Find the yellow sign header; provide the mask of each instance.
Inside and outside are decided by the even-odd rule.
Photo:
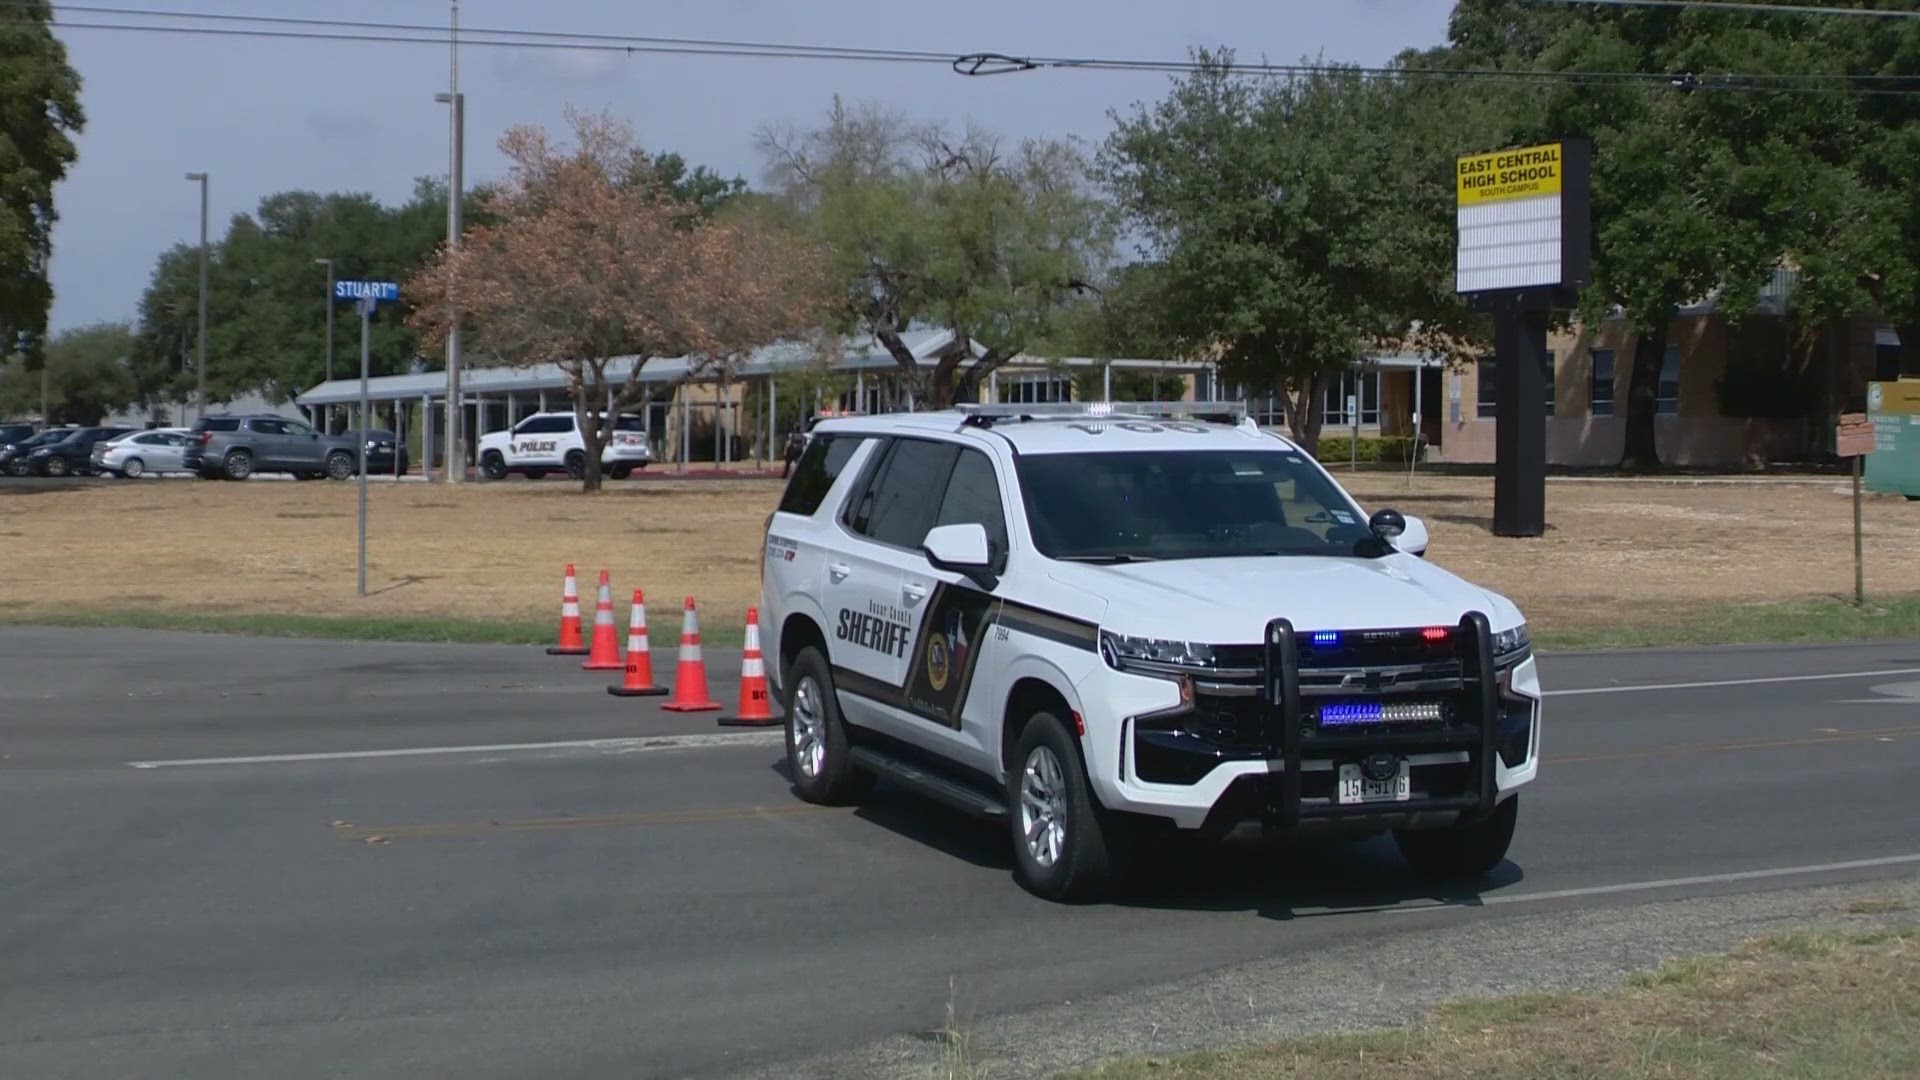
[[[1457,205],[1462,206],[1547,195],[1557,195],[1562,191],[1563,169],[1562,145],[1555,143],[1460,157],[1456,160]]]

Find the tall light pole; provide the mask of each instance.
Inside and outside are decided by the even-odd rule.
[[[449,197],[447,223],[447,241],[450,252],[459,248],[462,227],[464,99],[458,88],[458,0],[451,0],[449,91],[435,95],[436,102],[450,105],[450,131]],[[447,386],[445,456],[447,483],[461,483],[465,477],[465,463],[461,448],[462,421],[460,312],[454,302],[455,284],[449,277],[449,329],[446,345]]]
[[[208,231],[208,208],[209,174],[202,172],[186,173],[186,180],[200,184],[200,224],[198,334],[196,369],[196,408],[199,419],[206,416],[206,390],[209,266]]]
[[[312,261],[317,265],[325,265],[327,272],[327,282],[324,305],[325,329],[325,381],[331,382],[333,378],[333,368],[334,348],[333,344],[334,262],[332,258],[316,258]],[[324,425],[331,435],[331,406],[328,406],[327,418],[328,423]]]

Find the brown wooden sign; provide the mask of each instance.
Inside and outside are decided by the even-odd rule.
[[[1842,457],[1857,457],[1872,453],[1876,447],[1874,426],[1865,413],[1847,413],[1840,416],[1836,431],[1836,455]]]

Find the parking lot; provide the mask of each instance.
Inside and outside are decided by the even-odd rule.
[[[362,644],[17,627],[0,629],[0,835],[7,851],[0,1072],[9,1075],[552,1076],[863,1075],[860,1066],[830,1064],[875,1039],[941,1027],[950,1005],[976,1021],[1110,995],[1239,963],[1313,955],[1363,940],[1379,962],[1407,953],[1429,969],[1538,967],[1524,956],[1460,955],[1475,931],[1545,911],[1598,912],[1655,899],[1913,875],[1920,796],[1907,780],[1920,765],[1920,645],[1669,651],[1548,657],[1544,783],[1529,791],[1512,857],[1480,893],[1435,893],[1411,880],[1389,845],[1173,851],[1147,883],[1110,906],[1070,908],[1038,902],[1011,882],[1004,836],[887,787],[861,809],[817,810],[788,793],[777,732],[720,733],[709,714],[679,717],[601,692],[606,678],[530,648]],[[731,660],[715,651],[715,684],[732,690]],[[1036,1067],[1005,1061],[996,1076]]]

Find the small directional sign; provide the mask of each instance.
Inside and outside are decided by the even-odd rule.
[[[350,280],[340,280],[335,283],[334,299],[339,300],[371,300],[375,302],[384,302],[397,301],[399,297],[399,286],[393,282]]]

